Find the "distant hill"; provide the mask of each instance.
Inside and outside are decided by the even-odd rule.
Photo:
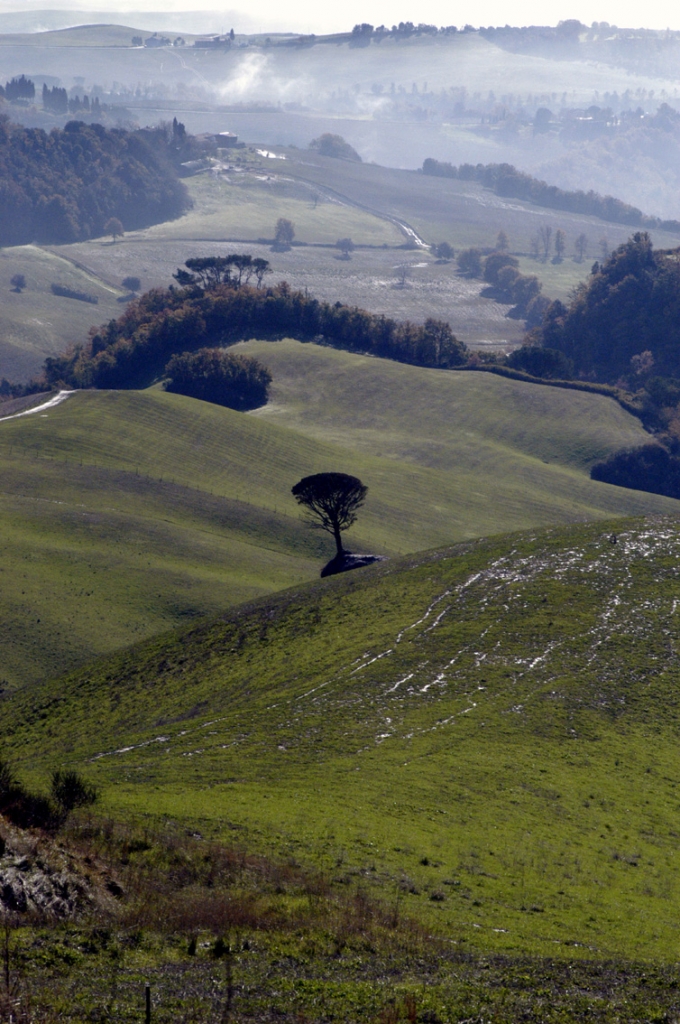
[[[431,176],[477,181],[501,196],[526,200],[539,206],[562,211],[593,216],[609,222],[628,225],[633,227],[656,228],[671,232],[680,232],[680,223],[676,220],[666,220],[643,214],[639,209],[610,196],[604,196],[592,191],[567,191],[533,177],[508,164],[492,165],[477,165],[463,164],[457,167],[449,163],[428,158],[423,162],[422,172]]]

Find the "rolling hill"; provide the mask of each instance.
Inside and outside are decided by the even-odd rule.
[[[141,392],[79,392],[47,411],[0,422],[2,607],[6,630],[2,674],[3,685],[12,687],[50,676],[191,619],[314,577],[332,552],[332,541],[305,528],[289,490],[304,474],[331,469],[358,474],[370,487],[370,501],[348,540],[353,549],[395,555],[507,530],[618,515],[675,512],[676,501],[590,481],[590,465],[623,447],[639,445],[649,438],[636,419],[605,397],[526,384],[485,374],[432,371],[291,341],[276,343],[250,342],[237,349],[257,355],[275,373],[271,404],[251,415],[153,389]]]
[[[104,812],[131,822],[169,821],[207,838],[238,834],[243,848],[331,870],[337,886],[358,883],[385,900],[401,890],[407,911],[461,948],[566,958],[675,960],[677,951],[677,683],[678,527],[674,517],[611,521],[501,537],[405,558],[287,592],[190,628],[158,637],[74,674],[3,699],[2,740],[5,751],[37,783],[56,765],[76,766],[103,788]]]

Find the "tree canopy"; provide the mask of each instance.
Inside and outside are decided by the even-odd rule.
[[[292,487],[292,493],[298,503],[306,509],[310,524],[332,534],[335,539],[338,557],[344,554],[341,534],[356,521],[358,509],[363,505],[368,489],[359,478],[348,474],[335,472],[326,472],[305,477]]]

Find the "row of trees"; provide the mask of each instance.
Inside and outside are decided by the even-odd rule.
[[[44,109],[56,114],[64,114],[68,113],[77,114],[82,113],[97,117],[108,108],[100,103],[99,97],[95,96],[91,99],[86,93],[83,97],[76,96],[69,98],[67,90],[56,86],[49,88],[44,83],[42,91],[42,103]]]
[[[58,243],[71,242],[101,235],[110,219],[115,218],[129,230],[180,216],[191,204],[186,188],[178,179],[160,139],[158,144],[151,145],[145,134],[75,121],[47,133],[38,128],[25,128],[0,118],[0,245],[17,245],[36,241]]]
[[[122,316],[91,332],[89,343],[46,360],[45,373],[48,384],[63,382],[76,387],[128,388],[142,386],[162,376],[168,359],[176,353],[227,345],[247,337],[289,337],[315,341],[351,351],[366,352],[420,366],[449,367],[465,364],[468,355],[466,346],[455,338],[448,324],[430,318],[422,325],[397,321],[353,307],[319,301],[291,288],[284,282],[269,288],[256,288],[222,276],[217,284],[191,283],[182,288],[154,289],[130,304]]]
[[[542,259],[545,263],[550,256],[551,252],[554,252],[554,262],[558,263],[563,261],[567,248],[567,237],[565,231],[559,228],[554,231],[550,225],[542,225],[536,234],[530,241],[530,254],[536,259]],[[577,262],[581,263],[588,252],[589,244],[588,236],[582,232],[574,239],[574,256]],[[609,244],[607,239],[603,237],[598,244],[604,259],[609,255]]]
[[[606,221],[637,227],[662,229],[676,232],[680,231],[680,222],[673,220],[665,220],[643,214],[639,209],[610,196],[603,196],[593,191],[571,191],[560,189],[519,170],[509,164],[463,164],[457,167],[450,163],[428,158],[423,163],[422,172],[427,175],[476,181],[503,197],[521,199],[543,207],[574,213],[591,215]]]

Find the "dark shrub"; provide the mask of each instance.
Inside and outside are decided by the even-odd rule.
[[[0,758],[0,812],[14,825],[24,828],[36,827],[43,828],[52,828],[59,825],[59,814],[50,800],[42,796],[31,793],[18,781],[11,767],[5,759]]]
[[[502,269],[509,267],[518,270],[520,261],[516,258],[506,253],[496,252],[488,256],[484,262],[484,280],[494,286],[499,286],[499,274]]]
[[[93,304],[98,304],[98,298],[86,292],[76,290],[56,283],[51,283],[51,293],[57,296],[65,297]]]
[[[507,359],[507,365],[514,369],[519,370],[537,377],[557,379],[570,379],[574,371],[571,362],[558,350],[543,348],[539,346],[524,345],[512,353]]]
[[[53,772],[51,787],[52,797],[66,813],[77,807],[90,805],[96,802],[98,795],[96,788],[87,782],[75,771],[58,771]]]
[[[652,443],[638,449],[618,453],[592,467],[590,475],[592,479],[624,487],[655,493],[674,498],[680,498],[680,458],[671,454],[662,446]]]
[[[164,384],[166,390],[211,402],[241,411],[246,411],[266,404],[272,377],[270,371],[257,360],[251,357],[230,354],[219,348],[203,348],[193,353],[187,352],[173,356],[164,371],[171,379]]]

